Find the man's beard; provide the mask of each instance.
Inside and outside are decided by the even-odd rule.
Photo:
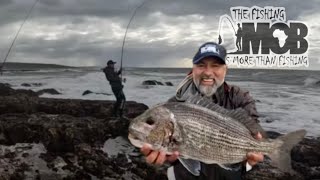
[[[216,93],[217,89],[223,84],[224,80],[225,79],[219,80],[215,78],[214,79],[214,84],[211,86],[206,85],[202,85],[201,86],[200,81],[202,78],[198,78],[200,79],[194,80],[194,82],[196,86],[200,92],[202,94],[207,97],[211,97],[212,95]]]

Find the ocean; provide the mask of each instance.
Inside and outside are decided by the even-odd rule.
[[[228,83],[237,85],[244,89],[248,90],[256,101],[257,109],[260,115],[259,119],[264,129],[285,133],[298,129],[306,129],[308,137],[320,137],[320,71],[293,70],[249,69],[229,69],[226,79]],[[27,68],[18,68],[7,71],[0,77],[2,83],[10,83],[14,89],[30,89],[35,91],[48,88],[53,88],[63,94],[55,95],[44,94],[40,97],[83,99],[98,100],[115,100],[114,95],[91,94],[82,97],[82,93],[87,90],[97,93],[105,93],[112,94],[109,84],[99,67],[77,68],[33,65]],[[150,107],[159,103],[164,102],[175,94],[176,87],[179,83],[191,69],[189,68],[125,68],[123,72],[123,78],[127,79],[124,85],[124,92],[128,101],[134,101],[144,103]],[[148,85],[141,85],[144,80],[154,80],[162,82],[171,82],[174,86]],[[30,83],[31,87],[22,86],[23,83]],[[41,86],[34,86],[33,83],[41,83]]]

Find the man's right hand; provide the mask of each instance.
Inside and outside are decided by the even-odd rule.
[[[149,144],[144,144],[140,150],[141,150],[142,154],[144,154],[146,157],[146,162],[150,164],[161,165],[165,163],[167,161],[171,163],[177,160],[178,156],[179,156],[179,152],[175,151],[172,155],[166,155],[166,153],[162,151],[158,151],[152,150],[152,146]]]
[[[252,166],[253,166],[260,162],[262,162],[264,159],[264,157],[262,153],[255,152],[255,153],[253,152],[249,152],[247,155],[247,161],[251,167]],[[263,137],[262,136],[260,132],[259,132],[255,135],[253,136],[258,140],[262,140]]]

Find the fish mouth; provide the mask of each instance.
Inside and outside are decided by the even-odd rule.
[[[129,133],[128,138],[131,144],[139,148],[140,148],[142,147],[144,143],[139,137],[139,136],[136,135],[132,133]]]
[[[131,143],[132,144],[136,147],[138,148],[142,148],[143,145],[147,143],[142,141],[138,138],[139,137],[134,135],[130,133],[129,132],[128,138]],[[151,145],[151,150],[159,150],[163,151],[168,155],[172,155],[173,153],[168,151],[167,148],[162,147],[158,147],[158,148],[150,144],[148,145]]]

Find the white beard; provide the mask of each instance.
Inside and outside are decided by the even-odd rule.
[[[197,83],[194,79],[194,82],[197,88],[199,89],[200,93],[207,97],[211,97],[212,95],[216,93],[217,89],[223,84],[224,80],[224,79],[220,81],[220,80],[215,79],[215,83],[211,86],[200,85],[200,84],[199,80]]]

